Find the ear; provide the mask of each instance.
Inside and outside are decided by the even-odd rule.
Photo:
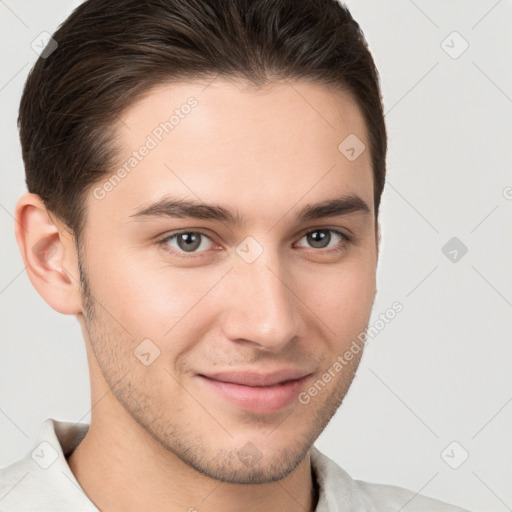
[[[73,234],[65,224],[51,218],[40,196],[30,193],[26,193],[18,200],[15,211],[15,232],[16,240],[22,256],[28,276],[33,285],[44,300],[55,310],[63,314],[73,315],[82,314],[82,303],[80,293],[80,286],[77,255]]]

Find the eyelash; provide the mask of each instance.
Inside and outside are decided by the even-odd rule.
[[[191,229],[187,230],[183,230],[173,233],[158,241],[157,244],[165,251],[180,259],[189,259],[202,257],[202,253],[206,252],[208,251],[202,251],[198,253],[187,253],[183,251],[178,251],[168,245],[168,242],[173,239],[182,234],[188,233],[199,234],[211,240],[210,236],[206,233],[200,230],[194,230]],[[312,233],[320,231],[328,231],[340,236],[342,238],[342,242],[336,247],[329,249],[317,249],[318,252],[333,254],[335,254],[345,250],[347,244],[351,241],[351,237],[336,229],[330,228],[316,228],[306,232],[299,238],[301,239]]]

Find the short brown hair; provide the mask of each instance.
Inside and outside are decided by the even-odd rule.
[[[362,111],[368,131],[374,181],[374,208],[377,217],[385,180],[387,140],[378,73],[363,33],[345,5],[335,0],[88,0],[72,12],[53,35],[58,47],[48,55],[42,54],[28,76],[20,103],[18,122],[28,190],[40,196],[47,208],[65,222],[79,242],[85,223],[85,198],[91,187],[112,171],[116,156],[112,127],[120,114],[154,86],[168,82],[217,76],[241,79],[260,87],[279,79],[307,79],[351,92]]]

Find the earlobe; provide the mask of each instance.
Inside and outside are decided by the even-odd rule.
[[[15,235],[25,266],[28,277],[40,295],[52,308],[61,313],[75,315],[82,312],[80,289],[75,246],[71,235],[52,220],[41,198],[37,194],[26,193],[18,201],[15,212]]]

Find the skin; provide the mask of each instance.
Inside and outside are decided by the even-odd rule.
[[[350,134],[355,134],[369,147],[366,128],[360,111],[350,94],[305,81],[276,82],[263,90],[217,79],[207,87],[202,81],[158,86],[129,108],[115,126],[120,138],[120,166],[156,126],[193,95],[199,104],[101,201],[88,191],[83,253],[77,254],[71,232],[31,193],[20,198],[16,208],[16,236],[31,282],[53,310],[76,316],[82,328],[90,370],[92,409],[89,432],[69,459],[70,467],[86,494],[103,511],[155,510],[294,511],[315,510],[317,495],[312,476],[309,451],[345,397],[360,360],[361,351],[307,405],[296,401],[272,414],[243,411],[205,386],[196,374],[223,370],[248,370],[264,373],[287,366],[312,372],[301,391],[309,389],[368,325],[376,290],[375,282],[379,240],[373,202],[373,179],[369,149],[350,162],[337,147]],[[222,205],[245,216],[247,223],[239,227],[211,220],[129,217],[138,209],[167,194]],[[306,205],[353,193],[368,203],[370,213],[359,212],[296,224],[297,213]],[[157,240],[184,228],[208,233],[192,256],[176,238],[166,244],[186,258],[165,251]],[[329,228],[353,234],[349,242],[333,234],[325,249],[313,245],[306,233]],[[160,355],[147,367],[134,355],[134,349],[147,338],[160,350]],[[263,253],[250,264],[235,251],[249,235],[262,246]],[[79,259],[87,290],[80,290]],[[257,457],[248,463],[241,455],[248,450]]]

